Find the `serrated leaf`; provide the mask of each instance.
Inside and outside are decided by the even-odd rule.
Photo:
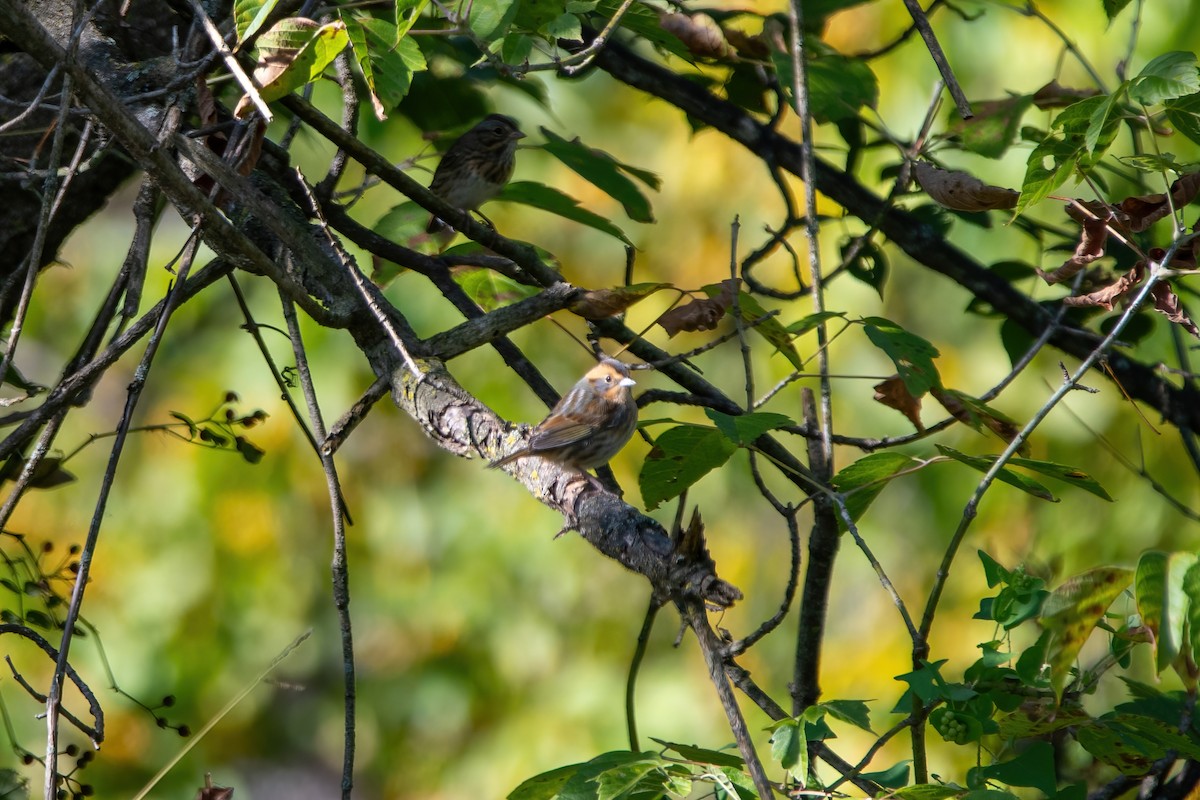
[[[1073,577],[1052,592],[1045,602],[1039,621],[1052,635],[1046,658],[1050,668],[1051,683],[1057,696],[1061,696],[1062,688],[1078,653],[1110,605],[1132,582],[1134,573],[1131,569],[1115,567],[1100,567]]]
[[[1095,479],[1077,468],[1053,462],[1014,457],[1010,459],[1009,464],[1053,478],[1088,492],[1112,503],[1113,499]]]
[[[862,320],[867,337],[874,344],[885,352],[895,365],[899,374],[910,394],[917,399],[922,396],[933,386],[940,386],[941,382],[933,359],[939,356],[938,350],[928,341],[906,330],[890,320],[880,317],[869,317]]]
[[[1197,66],[1195,53],[1180,51],[1174,51],[1160,55],[1147,64],[1138,76],[1130,81],[1129,94],[1133,101],[1144,105],[1154,105],[1200,91],[1200,71]]]
[[[575,773],[564,783],[557,800],[598,800],[598,788],[596,784],[597,777],[610,770],[617,769],[646,760],[648,758],[658,758],[654,753],[635,753],[628,751],[612,751],[598,756],[585,763],[577,765]]]
[[[870,724],[870,713],[866,702],[861,700],[831,700],[820,703],[820,707],[837,720],[851,724],[869,733],[874,733]]]
[[[757,299],[748,293],[739,291],[737,295],[737,306],[743,323],[755,323],[751,329],[781,352],[797,370],[802,369],[803,362],[792,341],[792,337],[775,316],[768,315]],[[702,287],[710,298],[718,298],[725,290],[725,282],[715,284],[710,284]]]
[[[237,33],[237,40],[239,45],[255,34],[259,30],[280,0],[236,0],[233,9],[233,16]]]
[[[667,763],[654,754],[642,754],[644,758],[611,767],[597,774],[593,779],[596,785],[596,800],[614,800],[635,797],[640,793],[649,791],[654,796],[659,796],[657,791],[665,785],[667,776],[662,768]]]
[[[918,462],[903,454],[891,452],[879,452],[864,456],[841,470],[833,477],[831,483],[834,489],[845,496],[845,504],[851,519],[857,522],[878,495],[898,472],[916,466]],[[838,524],[840,528],[845,529],[845,523],[839,516]]]
[[[639,477],[639,485],[644,503],[648,510],[653,510],[662,502],[677,496],[712,470],[724,464],[738,448],[716,429],[690,425],[681,425],[665,431],[656,438],[654,446],[644,462]]]
[[[1105,122],[1097,131],[1090,147],[1086,138],[1096,111],[1109,102],[1108,96],[1101,95],[1082,100],[1066,108],[1056,117],[1048,134],[1033,150],[1028,158],[1026,173],[1014,215],[1018,216],[1028,207],[1039,202],[1062,185],[1077,168],[1086,173],[1100,160],[1115,137],[1119,127],[1119,120],[1110,115],[1105,115]]]
[[[567,140],[544,127],[539,128],[546,141],[541,147],[586,180],[622,204],[626,214],[635,221],[649,223],[654,221],[650,203],[634,182],[625,174],[626,168],[622,163],[606,152],[588,147],[578,139]]]
[[[1030,478],[1002,467],[994,478],[1002,482],[1026,492],[1038,498],[1052,502],[1058,502],[1057,498],[1042,484]],[[939,452],[948,457],[972,467],[982,473],[987,473],[995,462],[998,456],[970,456],[954,449],[943,445],[936,445]]]
[[[1184,647],[1184,626],[1188,616],[1190,603],[1184,584],[1185,576],[1197,563],[1197,554],[1184,552],[1167,553],[1159,551],[1149,551],[1142,555],[1136,567],[1134,591],[1138,612],[1144,625],[1151,631],[1156,658],[1156,671],[1160,673],[1170,667]]]
[[[484,268],[462,267],[452,270],[452,278],[483,311],[491,311],[537,294],[540,289],[519,283],[505,276]]]
[[[725,414],[712,409],[706,409],[705,413],[723,435],[735,444],[742,445],[750,445],[765,432],[796,423],[786,415],[770,412],[753,412],[737,416]]]
[[[527,181],[517,181],[508,183],[496,199],[522,204],[547,211],[603,232],[631,246],[631,242],[621,229],[603,217],[580,207],[578,201],[556,189],[539,183]]]
[[[1127,89],[1127,84],[1123,84],[1103,99],[1092,113],[1084,135],[1084,143],[1088,153],[1094,154],[1102,139],[1105,131],[1114,118],[1114,112],[1119,111]]]
[[[581,21],[574,13],[563,13],[541,27],[539,31],[552,40],[581,41],[583,37]]]

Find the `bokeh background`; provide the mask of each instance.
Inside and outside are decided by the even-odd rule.
[[[648,600],[648,586],[571,535],[552,540],[562,522],[504,475],[440,452],[385,399],[337,455],[354,526],[349,529],[352,606],[358,671],[359,797],[438,800],[501,797],[532,774],[627,746],[623,701],[626,672]],[[314,634],[173,768],[153,796],[190,796],[206,773],[248,798],[300,797],[300,784],[332,796],[341,760],[341,663],[330,585],[331,525],[324,479],[250,338],[228,287],[220,284],[174,317],[137,416],[142,426],[169,423],[171,411],[202,419],[234,390],[241,410],[270,414],[248,437],[267,452],[258,466],[151,431],[131,438],[107,512],[85,607],[119,687],[149,706],[173,695],[166,719],[198,729],[303,630]],[[974,550],[983,549],[1009,567],[1023,561],[1055,580],[1096,565],[1131,564],[1142,550],[1194,548],[1198,530],[1100,444],[1105,441],[1194,508],[1200,492],[1173,429],[1140,415],[1098,376],[1099,394],[1074,393],[1033,437],[1033,456],[1080,466],[1102,482],[1116,503],[1065,488],[1051,505],[998,485],[988,494],[952,574],[933,637],[933,659],[951,659],[942,674],[956,677],[996,632],[971,616],[988,592]],[[516,177],[554,185],[622,226],[638,246],[635,279],[693,288],[729,277],[730,223],[740,218],[742,256],[783,218],[782,201],[760,162],[713,130],[694,132],[681,113],[595,73],[566,83],[542,75],[547,102],[502,86],[489,96],[496,109],[517,118],[535,145],[542,125],[661,175],[653,226],[630,222],[615,203],[536,148],[519,153]],[[979,395],[1009,371],[996,320],[965,314],[968,294],[889,249],[890,276],[882,293],[847,278],[831,286],[827,306],[857,316],[886,315],[940,347],[938,366],[946,385]],[[861,555],[846,541],[835,577],[822,675],[826,698],[870,699],[877,731],[900,720],[889,712],[904,687],[893,677],[909,670],[909,645],[898,615]],[[942,8],[933,20],[952,65],[973,101],[1032,92],[1055,77],[1066,86],[1091,86],[1087,74],[1047,26],[1003,3],[962,2],[974,21]],[[58,266],[43,274],[17,365],[32,379],[50,383],[91,320],[91,310],[121,264],[133,226],[133,184],[71,239]],[[788,552],[785,527],[753,490],[743,452],[694,490],[721,575],[744,589],[747,599],[716,620],[736,636],[754,629],[781,602]],[[862,523],[862,531],[910,607],[920,608],[977,474],[944,462],[888,487]],[[641,736],[722,748],[732,741],[694,644],[668,609],[659,617],[637,687]],[[109,689],[95,636],[77,643],[73,660],[104,701],[109,739],[82,778],[106,797],[130,796],[185,743],[134,703]],[[68,462],[78,482],[28,497],[12,521],[51,569],[86,532],[110,440],[100,439]],[[485,210],[501,231],[554,252],[569,280],[592,288],[620,284],[626,255],[616,240],[526,207],[494,203]],[[831,347],[837,432],[867,437],[907,433],[909,422],[872,401],[872,384],[894,371],[885,356],[851,328]],[[873,64],[881,92],[872,123],[905,141],[916,135],[938,75],[915,37]],[[1037,7],[1061,27],[1112,88],[1118,62],[1128,56],[1133,8],[1109,27],[1099,2],[1048,0]],[[304,333],[327,422],[338,416],[373,380],[348,336],[307,325]],[[486,347],[449,365],[462,384],[512,420],[536,422],[546,411]],[[873,2],[834,15],[824,38],[842,52],[854,54],[887,45],[910,24],[900,3]],[[1129,74],[1163,51],[1191,48],[1200,8],[1187,0],[1155,0],[1143,14]],[[64,451],[116,425],[136,354],[114,369],[58,437]],[[1041,251],[997,214],[988,230],[957,222],[953,239],[986,263],[1016,259],[1051,267],[1062,258]],[[588,355],[548,321],[513,336],[558,388],[569,386],[588,365]],[[385,291],[424,334],[455,324],[455,312],[417,275],[401,274]],[[785,703],[795,639],[794,616],[743,660],[758,682]],[[993,404],[1016,420],[1026,419],[1061,380],[1058,354],[1047,351]],[[360,136],[398,162],[429,149],[417,129],[397,113],[386,123],[365,122]],[[17,743],[38,752],[44,739],[35,704],[5,675],[0,690]],[[1028,145],[996,161],[950,153],[946,161],[999,185],[1020,186]],[[735,397],[742,395],[741,359],[732,343],[698,359],[707,376]],[[649,446],[637,437],[612,464],[630,502],[640,504],[636,475]],[[277,295],[266,281],[242,277],[258,322],[282,326]],[[151,265],[165,266],[185,240],[185,225],[169,212],[158,227]],[[292,151],[295,162],[314,180],[325,174],[329,148],[302,133]],[[376,186],[354,207],[357,218],[371,224],[404,198]],[[958,426],[935,440],[971,453],[999,452],[997,441]],[[973,750],[938,745],[931,771],[952,778],[974,762]],[[896,152],[870,150],[860,178],[884,193]],[[788,373],[785,360],[756,345],[756,382],[761,392]],[[1137,351],[1146,362],[1173,358],[1165,319]],[[822,244],[825,264],[836,263],[838,241],[862,228],[850,221],[827,223]],[[647,327],[671,300],[663,293],[631,309],[630,327]],[[855,761],[872,739],[837,725],[839,752]],[[45,672],[40,656],[4,640],[18,667],[33,679]],[[673,351],[701,345],[709,335],[683,334],[670,342],[655,328],[646,335]],[[801,382],[782,392],[769,408],[798,418]],[[821,155],[840,162],[843,145],[830,130],[816,136]],[[777,255],[758,274],[786,286],[789,264]],[[156,268],[148,278],[147,301],[161,297],[172,276]],[[701,421],[694,411],[655,405],[642,415]],[[880,770],[907,756],[900,736],[873,764]],[[266,332],[278,363],[293,362],[285,337]],[[744,702],[757,742],[767,741],[766,718]],[[314,98],[336,117],[338,92],[322,85]],[[1195,149],[1178,138],[1167,143],[1182,161],[1196,161]],[[785,325],[812,311],[806,300],[783,309]],[[1122,692],[1112,679],[1094,701],[1101,708]],[[903,449],[916,458],[937,455],[930,440]],[[726,5],[770,13],[785,6],[767,2]],[[1058,294],[1032,281],[1022,288],[1043,299]],[[1031,111],[1027,123],[1046,127],[1051,112]],[[644,371],[638,389],[668,386]],[[668,525],[675,509],[668,504],[652,513]],[[933,130],[943,132],[952,111],[946,104]],[[1061,212],[1049,206],[1033,212],[1059,222]],[[1134,675],[1151,681],[1144,653]],[[806,358],[816,347],[811,337],[797,343]],[[839,468],[860,456],[842,449]]]

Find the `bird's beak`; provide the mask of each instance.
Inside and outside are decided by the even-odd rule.
[[[519,140],[524,138],[528,135],[518,130],[511,135],[514,140]]]
[[[618,387],[628,387],[636,385],[636,382],[632,378],[626,377],[619,382]]]

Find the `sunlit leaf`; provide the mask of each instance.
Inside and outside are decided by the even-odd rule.
[[[803,367],[803,362],[792,341],[792,337],[775,316],[768,316],[766,311],[754,296],[740,290],[737,294],[737,305],[743,323],[754,323],[751,330],[771,344],[790,361],[793,367],[799,370]],[[710,297],[718,297],[723,290],[724,283],[708,285],[703,288]]]
[[[1061,695],[1062,688],[1080,650],[1095,627],[1114,600],[1130,585],[1134,576],[1133,570],[1119,567],[1100,567],[1073,577],[1054,590],[1044,604],[1040,622],[1053,635],[1047,654],[1052,685],[1056,693]]]
[[[651,737],[656,742],[664,747],[677,753],[682,758],[690,761],[718,766],[724,766],[742,769],[745,763],[742,758],[735,753],[716,751],[691,745],[675,743]]]
[[[1092,477],[1078,468],[1053,462],[1014,457],[1010,459],[1009,464],[1041,474],[1069,484],[1110,502],[1114,500],[1103,487]]]
[[[518,283],[510,278],[485,268],[467,267],[459,267],[452,270],[452,278],[483,311],[491,311],[537,294],[538,288]]]
[[[1195,93],[1200,90],[1200,71],[1197,67],[1196,56],[1193,52],[1173,51],[1156,57],[1146,65],[1136,78],[1130,81],[1129,95],[1135,102],[1146,105],[1154,105]]]
[[[265,22],[270,14],[278,4],[279,0],[235,0],[233,8],[233,17],[239,45],[255,34]]]
[[[1166,553],[1159,551],[1149,551],[1142,555],[1137,564],[1134,591],[1138,611],[1143,623],[1153,634],[1157,673],[1171,666],[1184,647],[1184,627],[1189,614],[1189,598],[1185,590],[1185,576],[1197,563],[1197,554],[1187,552]]]
[[[808,770],[808,747],[803,724],[795,718],[782,720],[771,727],[772,733],[770,741],[772,758],[795,779],[804,780]]]
[[[690,425],[681,425],[665,431],[655,439],[655,443],[643,464],[639,477],[639,485],[644,503],[651,511],[664,501],[677,496],[712,470],[724,464],[738,448],[717,429]]]
[[[831,483],[834,489],[845,496],[845,504],[851,519],[857,522],[878,495],[898,472],[915,466],[919,463],[907,456],[894,452],[879,452],[864,456],[841,470],[832,478]],[[839,516],[839,527],[845,529],[845,523]]]

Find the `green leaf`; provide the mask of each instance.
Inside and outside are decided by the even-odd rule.
[[[491,311],[537,294],[540,289],[519,283],[503,275],[484,268],[464,267],[453,269],[452,278],[475,303],[485,312]]]
[[[737,306],[743,323],[757,323],[751,329],[782,353],[797,370],[802,369],[803,362],[792,341],[792,337],[775,316],[769,316],[757,299],[748,293],[739,291],[737,298]],[[710,298],[715,298],[721,295],[724,288],[723,283],[705,285],[703,289]]]
[[[712,470],[724,464],[738,448],[718,430],[694,425],[681,425],[665,431],[656,438],[654,446],[644,462],[639,477],[639,485],[644,503],[649,511],[657,508],[660,503],[677,496]]]
[[[1111,101],[1109,97],[1102,95],[1081,100],[1064,109],[1055,119],[1050,132],[1042,142],[1035,147],[1028,158],[1026,173],[1014,215],[1018,216],[1028,207],[1040,201],[1061,186],[1077,168],[1086,173],[1099,161],[1115,137],[1119,127],[1119,121],[1110,114],[1104,114],[1104,123],[1089,136],[1094,116]]]
[[[1113,499],[1096,480],[1086,473],[1074,467],[1053,462],[1014,457],[1008,461],[1010,465],[1029,470],[1063,482],[1088,492],[1112,503]]]
[[[1150,550],[1142,555],[1136,567],[1134,590],[1138,611],[1143,623],[1151,631],[1156,658],[1156,671],[1160,673],[1171,666],[1184,647],[1184,626],[1189,614],[1189,597],[1185,590],[1185,576],[1197,563],[1197,554],[1185,552],[1168,553]]]
[[[563,13],[538,30],[552,40],[581,41],[583,37],[580,19],[575,14]]]
[[[577,139],[567,140],[542,126],[541,131],[546,140],[542,148],[592,184],[622,204],[626,214],[635,221],[649,223],[654,221],[650,203],[634,182],[624,174],[624,166],[610,154],[586,146]]]
[[[702,748],[692,745],[680,744],[651,737],[651,739],[667,749],[675,751],[682,758],[690,761],[717,766],[722,766],[740,769],[744,768],[744,760],[736,754]]]
[[[991,556],[981,549],[977,551],[984,568],[986,580],[989,588],[993,588],[1002,582],[1007,583],[1011,572],[996,561]]]
[[[467,22],[470,29],[483,42],[488,43],[501,39],[506,35],[520,5],[519,0],[474,0],[470,6],[470,15]]]
[[[1111,23],[1120,12],[1128,5],[1131,0],[1103,0],[1103,4],[1104,10],[1109,21]]]
[[[239,45],[255,34],[259,30],[280,0],[234,0],[233,15]]]
[[[1178,132],[1194,143],[1200,143],[1200,93],[1194,93],[1183,97],[1167,101],[1164,105],[1165,116]]]
[[[1054,795],[1057,788],[1054,748],[1048,741],[1033,741],[1015,758],[1005,762],[973,768],[979,776],[1012,786],[1031,787],[1039,790],[1048,796]],[[968,784],[974,785],[974,781],[968,776]]]
[[[874,733],[871,727],[869,709],[865,701],[859,700],[831,700],[818,704],[831,716],[840,721],[851,724],[869,733]]]
[[[888,278],[889,268],[885,252],[875,244],[869,242],[858,247],[852,258],[847,259],[854,247],[854,243],[851,239],[841,246],[841,254],[846,264],[847,271],[856,279],[875,289],[882,300],[884,287]]]
[[[507,800],[553,800],[559,796],[562,789],[569,779],[573,777],[582,765],[577,763],[545,772],[527,779],[507,795]]]
[[[550,212],[608,234],[628,245],[633,246],[631,242],[622,230],[603,217],[580,207],[577,201],[556,189],[538,183],[527,181],[517,181],[508,183],[496,199],[519,203]]]
[[[258,447],[243,437],[237,436],[235,440],[236,449],[246,462],[250,464],[259,464],[265,454],[264,450]]]
[[[297,17],[280,21],[258,40],[259,64],[277,60],[287,64],[282,70],[264,81],[259,93],[265,102],[276,100],[309,83],[315,81],[349,43],[349,36],[344,22],[333,22],[314,28],[315,23]]]
[[[1106,129],[1114,120],[1114,112],[1119,110],[1124,99],[1128,84],[1123,84],[1103,100],[1092,113],[1084,135],[1084,143],[1088,153],[1093,154],[1100,145]]]
[[[1002,467],[995,476],[997,480],[1019,489],[1041,499],[1053,502],[1059,502],[1045,486],[1030,478]],[[970,456],[954,449],[943,445],[935,445],[943,455],[970,466],[982,473],[988,473],[998,456]]]
[[[863,457],[839,471],[832,479],[831,484],[834,489],[845,496],[845,504],[851,519],[857,522],[874,500],[898,472],[918,465],[918,461],[902,454],[893,452],[877,452]],[[844,530],[846,525],[839,515],[838,526]]]
[[[794,424],[793,420],[785,415],[771,412],[755,412],[734,416],[706,408],[705,413],[723,435],[736,444],[745,446],[751,444],[767,431]]]
[[[947,132],[960,138],[964,148],[988,158],[1000,158],[1014,141],[1022,117],[1032,104],[1032,95],[1021,95],[998,100],[981,102],[973,105],[974,117],[965,121],[956,113],[952,113],[947,128]]]
[[[510,33],[502,42],[500,53],[502,60],[507,64],[514,66],[520,66],[526,63],[532,54],[533,38],[524,34]]]
[[[909,765],[912,761],[906,759],[885,770],[861,773],[862,778],[887,789],[901,789],[908,783],[910,770]]]
[[[430,0],[395,0],[395,11],[394,24],[396,28],[397,42],[408,33],[417,21],[420,14],[428,4]]]
[[[786,327],[787,332],[793,335],[794,337],[803,335],[815,329],[822,323],[834,318],[844,318],[847,312],[827,311],[823,311],[808,315],[791,324]]]
[[[887,354],[894,364],[909,393],[915,398],[920,398],[932,387],[941,385],[941,380],[933,361],[939,354],[938,350],[928,341],[906,330],[890,320],[880,317],[869,317],[862,320],[868,339]]]
[[[808,748],[804,727],[798,719],[783,719],[771,727],[772,735],[770,739],[772,758],[792,777],[800,781],[806,780],[808,769]]]
[[[1044,604],[1040,622],[1052,635],[1047,655],[1052,685],[1057,695],[1061,696],[1062,688],[1078,653],[1110,605],[1133,581],[1134,570],[1116,567],[1102,567],[1085,572],[1070,579],[1054,590]]]
[[[916,784],[896,789],[890,796],[902,800],[944,800],[948,798],[957,796],[963,793],[963,788],[951,785],[941,784]]]
[[[1197,67],[1196,57],[1194,53],[1182,51],[1172,51],[1159,56],[1148,63],[1137,77],[1130,81],[1129,95],[1133,101],[1145,105],[1154,105],[1195,93],[1200,90],[1200,71]]]
[[[649,792],[648,797],[661,797],[660,791],[666,783],[667,776],[663,769],[667,763],[656,754],[643,752],[640,757],[621,764],[612,766],[598,773],[593,779],[596,784],[596,800],[613,800],[642,796],[638,794]]]
[[[1188,624],[1187,628],[1193,661],[1200,664],[1200,561],[1188,569],[1183,579],[1183,590],[1188,599]]]
[[[808,62],[808,101],[813,120],[820,124],[842,120],[856,116],[863,106],[873,107],[878,103],[879,91],[878,80],[865,60],[835,54],[826,47]],[[780,81],[794,109],[791,55],[786,52],[772,50],[772,56]]]
[[[366,16],[350,19],[343,15],[353,53],[369,91],[376,118],[382,120],[408,94],[414,73],[426,70],[427,65],[423,54],[414,40],[405,37],[408,27],[399,27],[385,20]],[[426,0],[419,0],[405,24],[410,26]]]

